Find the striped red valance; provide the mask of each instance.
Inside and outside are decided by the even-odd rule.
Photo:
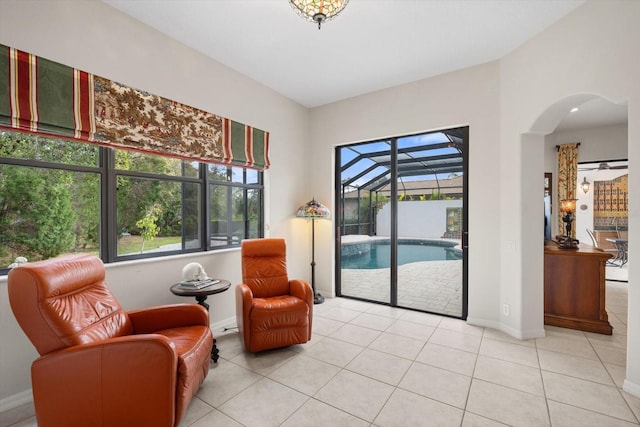
[[[205,162],[239,166],[261,170],[269,167],[269,133],[174,101],[139,90],[11,48],[0,45],[0,127],[75,139],[103,145]]]

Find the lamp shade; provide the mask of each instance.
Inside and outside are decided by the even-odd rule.
[[[560,211],[564,213],[571,213],[575,211],[577,199],[566,199],[560,201]]]
[[[585,194],[588,193],[588,192],[590,188],[590,184],[586,179],[586,177],[583,177],[583,181],[581,184],[581,188]]]
[[[330,218],[331,213],[329,209],[325,206],[318,202],[314,198],[312,200],[301,206],[297,209],[296,217],[311,218]]]
[[[344,9],[349,0],[289,0],[292,7],[300,16],[309,21],[318,23],[318,28],[320,29],[322,23],[332,19]]]

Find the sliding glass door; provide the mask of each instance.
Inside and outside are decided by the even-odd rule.
[[[466,318],[466,209],[465,202],[468,132],[467,127],[336,147],[336,204],[338,208],[336,254],[336,295],[349,297],[462,318]]]
[[[391,253],[389,249],[389,240],[391,224],[389,197],[376,191],[375,182],[388,182],[391,178],[391,171],[384,165],[379,164],[375,159],[381,153],[386,156],[390,149],[390,141],[376,141],[368,143],[342,147],[337,149],[338,162],[342,164],[340,176],[340,200],[339,209],[340,215],[337,219],[339,239],[339,263],[341,291],[343,295],[377,302],[390,303],[391,261]]]

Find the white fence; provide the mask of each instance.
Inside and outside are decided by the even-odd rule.
[[[398,237],[441,238],[447,229],[447,221],[446,208],[461,208],[463,200],[427,200],[425,201],[406,201],[398,202]],[[380,211],[377,216],[377,236],[390,236],[390,205],[388,202]]]

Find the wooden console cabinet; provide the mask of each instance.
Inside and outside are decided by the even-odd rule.
[[[613,329],[609,322],[605,306],[605,264],[611,255],[590,246],[581,244],[577,250],[559,249],[555,244],[551,243],[544,248],[544,324],[610,335]]]

